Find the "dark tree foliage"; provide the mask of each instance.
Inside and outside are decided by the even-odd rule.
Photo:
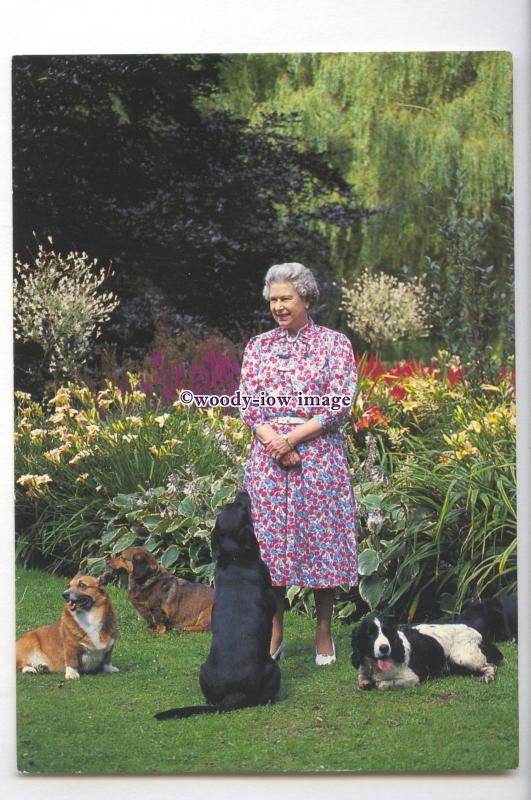
[[[137,292],[143,278],[150,280],[183,313],[198,313],[223,330],[251,326],[254,312],[261,307],[261,278],[270,263],[302,259],[325,279],[329,273],[326,241],[319,231],[320,220],[347,227],[372,212],[356,206],[350,186],[323,156],[304,149],[303,144],[285,132],[285,119],[275,115],[257,129],[222,112],[203,116],[196,106],[196,99],[215,90],[218,69],[225,56],[61,56],[15,57],[13,73],[14,145],[14,201],[15,249],[24,259],[33,231],[53,237],[55,248],[84,250],[101,261],[112,260],[121,291]]]

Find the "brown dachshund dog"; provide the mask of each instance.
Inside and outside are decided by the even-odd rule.
[[[113,574],[109,572],[99,578],[79,573],[72,579],[63,595],[66,602],[61,618],[57,621],[24,634],[16,643],[16,669],[25,673],[65,672],[65,679],[78,679],[80,674],[101,671],[107,673],[117,672],[111,661],[112,650],[116,636],[116,621],[115,614],[104,587]]]
[[[192,632],[202,632],[211,630],[211,615],[214,592],[212,588],[184,580],[173,575],[160,565],[149,551],[143,547],[133,546],[126,549],[108,560],[108,565],[114,570],[125,570],[128,576],[128,600],[138,613],[158,635],[162,635],[169,629],[176,627]]]

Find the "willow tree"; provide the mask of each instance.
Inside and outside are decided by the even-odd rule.
[[[495,213],[503,197],[512,190],[512,66],[509,52],[436,52],[428,53],[345,53],[234,55],[222,68],[223,89],[210,106],[230,110],[258,124],[263,115],[273,112],[292,113],[292,128],[318,151],[328,151],[345,178],[355,187],[361,204],[372,208],[381,206],[385,211],[346,230],[328,230],[338,277],[356,275],[364,266],[396,273],[404,263],[416,273],[422,273],[426,256],[442,260],[445,246],[438,222],[442,216],[452,218],[457,173],[466,176],[461,213],[471,218],[491,218]],[[509,268],[493,242],[492,258],[499,272]]]

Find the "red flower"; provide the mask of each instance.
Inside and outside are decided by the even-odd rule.
[[[501,371],[498,378],[498,382],[500,383],[507,379],[507,376],[509,376],[511,383],[515,386],[515,371],[513,370],[509,373],[508,367],[504,366]]]
[[[386,425],[390,420],[383,412],[381,408],[374,404],[370,404],[363,413],[362,417],[354,425],[356,431],[370,427],[370,426],[379,424]]]
[[[451,388],[452,388],[462,379],[464,371],[463,367],[453,368],[452,366],[448,366],[448,370],[447,373]]]
[[[404,386],[397,384],[391,388],[389,393],[395,401],[399,401],[403,399],[407,396],[408,393]]]

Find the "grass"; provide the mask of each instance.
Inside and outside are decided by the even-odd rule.
[[[209,635],[174,631],[159,639],[146,629],[127,602],[125,591],[112,585],[109,592],[119,616],[119,636],[112,661],[121,669],[117,674],[84,676],[78,681],[64,681],[64,675],[17,675],[18,769],[28,773],[131,774],[198,773],[391,772],[496,771],[515,768],[518,762],[517,645],[501,644],[505,659],[494,684],[484,685],[475,677],[444,677],[401,692],[360,692],[355,689],[356,674],[350,663],[350,628],[335,622],[334,635],[339,656],[336,666],[317,669],[313,662],[313,621],[288,612],[286,621],[287,659],[281,662],[282,684],[279,700],[271,706],[181,720],[155,721],[152,713],[166,708],[203,702],[197,672],[209,649]],[[17,570],[17,636],[60,617],[65,580],[45,573]]]

